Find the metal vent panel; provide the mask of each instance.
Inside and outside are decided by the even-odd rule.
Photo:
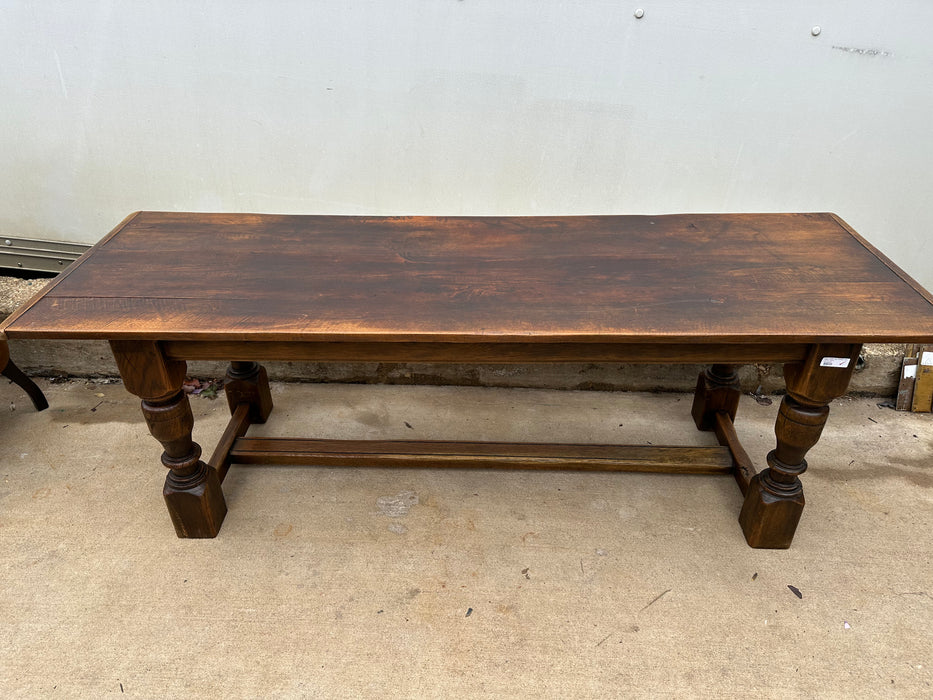
[[[4,237],[0,239],[0,268],[7,269],[59,273],[91,247],[87,244],[23,238]]]

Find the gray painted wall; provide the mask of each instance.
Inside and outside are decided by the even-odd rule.
[[[926,286],[933,289],[931,230],[933,79],[933,3],[923,0],[889,3],[853,1],[748,3],[728,0],[639,2],[516,0],[281,1],[31,2],[8,0],[0,5],[0,234],[93,242],[134,209],[396,214],[522,214],[661,213],[680,211],[836,211]]]

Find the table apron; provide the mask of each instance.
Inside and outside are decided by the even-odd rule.
[[[166,358],[173,360],[262,360],[340,362],[421,362],[444,363],[556,363],[561,362],[664,363],[715,363],[746,364],[762,362],[798,362],[806,358],[808,345],[803,343],[761,343],[747,344],[725,343],[632,343],[528,342],[448,343],[426,342],[373,342],[166,340],[159,343]]]

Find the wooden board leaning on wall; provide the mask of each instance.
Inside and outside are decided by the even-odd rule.
[[[927,345],[906,345],[896,401],[896,410],[919,412],[931,412],[933,401],[933,346]]]

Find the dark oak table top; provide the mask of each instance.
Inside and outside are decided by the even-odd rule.
[[[128,218],[3,326],[10,338],[91,338],[133,340],[519,342],[819,343],[933,342],[933,298],[923,289],[833,214],[695,214],[652,216],[508,217],[363,217],[138,212]]]

